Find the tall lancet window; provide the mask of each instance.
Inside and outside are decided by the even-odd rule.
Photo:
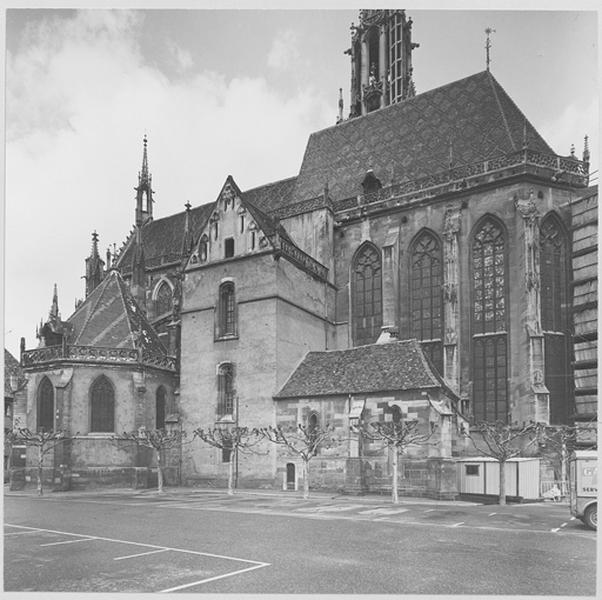
[[[472,260],[472,344],[473,364],[472,368],[473,384],[473,414],[476,421],[508,421],[508,366],[507,315],[507,270],[505,233],[501,225],[491,217],[485,217],[477,227],[472,242],[471,254]]]
[[[541,221],[540,232],[541,324],[544,332],[545,354],[545,383],[550,393],[550,423],[555,424],[569,423],[570,374],[568,347],[568,272],[567,237],[564,228],[556,215],[550,214]]]
[[[352,332],[353,342],[355,346],[374,343],[379,336],[382,324],[382,278],[381,253],[375,245],[366,241],[357,251],[352,262],[351,285],[352,301]]]
[[[436,368],[442,373],[443,369],[442,338],[443,328],[442,288],[442,248],[440,242],[434,234],[428,231],[423,231],[413,242],[410,253],[410,284],[411,328],[412,336],[423,341],[422,346]]]
[[[115,399],[113,386],[106,376],[102,375],[95,380],[90,389],[90,432],[114,432],[115,427],[114,423],[115,403]]]
[[[48,377],[44,377],[38,389],[37,408],[37,427],[38,431],[50,432],[54,430],[54,389],[52,384]]]

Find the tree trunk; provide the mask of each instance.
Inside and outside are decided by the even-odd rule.
[[[234,484],[233,486],[234,478],[234,451],[233,447],[230,451],[229,459],[228,474],[228,495],[234,495]]]
[[[37,474],[38,478],[37,485],[37,490],[39,496],[43,495],[43,458],[44,456],[43,451],[43,447],[40,445],[38,449],[38,470]]]
[[[161,459],[161,451],[160,449],[156,449],[157,464],[158,486],[158,493],[162,493],[163,491],[163,477]]]
[[[561,447],[561,494],[563,497],[567,495],[567,489],[566,491],[567,483],[567,458],[566,443],[563,439]]]
[[[393,453],[392,460],[393,473],[392,476],[392,504],[399,504],[398,487],[398,449],[395,445],[391,448]]]
[[[505,470],[505,466],[506,462],[500,460],[499,463],[499,505],[506,505],[506,491]]]
[[[303,464],[304,486],[303,497],[305,500],[309,499],[309,461],[304,459]]]

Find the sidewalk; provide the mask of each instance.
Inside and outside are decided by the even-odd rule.
[[[59,498],[96,497],[151,498],[180,499],[201,498],[205,496],[219,496],[224,498],[239,499],[259,498],[322,503],[334,501],[340,503],[380,505],[391,506],[391,497],[387,494],[348,495],[322,491],[310,491],[309,500],[304,501],[302,491],[294,491],[255,489],[248,488],[236,489],[233,496],[228,496],[226,488],[165,487],[161,495],[154,489],[110,488],[103,488],[69,491],[55,491],[49,490],[44,492],[44,497]],[[442,500],[420,497],[400,496],[399,504],[425,505],[432,506],[455,506],[460,507],[479,506],[483,503],[462,501]],[[4,491],[5,496],[37,496],[36,488],[14,491],[10,491],[6,485]]]

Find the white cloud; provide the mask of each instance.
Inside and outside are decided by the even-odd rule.
[[[293,31],[289,29],[280,31],[275,36],[270,50],[268,54],[267,63],[269,67],[277,71],[286,71],[292,69],[297,66],[301,59],[301,53],[299,47],[299,40],[297,34]]]
[[[54,282],[58,283],[60,306],[64,319],[72,312],[74,299],[83,295],[84,258],[90,253],[90,234],[95,228],[101,236],[101,250],[114,241],[119,247],[133,223],[136,176],[140,167],[143,133],[148,132],[150,165],[156,194],[155,217],[161,217],[182,210],[187,200],[194,206],[213,201],[227,175],[231,173],[243,190],[298,173],[308,133],[331,123],[331,109],[310,89],[285,99],[262,78],[227,79],[224,75],[210,71],[189,72],[186,77],[171,83],[160,70],[146,65],[136,40],[143,24],[137,13],[94,11],[81,11],[73,19],[53,20],[28,30],[20,50],[7,57],[6,239],[6,313],[7,347],[16,353],[20,336],[27,336],[27,347],[34,346],[33,332],[37,321],[48,314]],[[180,66],[191,67],[185,52],[179,54]]]

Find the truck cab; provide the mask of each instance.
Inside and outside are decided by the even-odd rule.
[[[569,468],[570,496],[570,506],[571,514],[581,520],[590,528],[596,530],[597,528],[597,451],[585,450],[578,450],[573,452],[570,458]]]

